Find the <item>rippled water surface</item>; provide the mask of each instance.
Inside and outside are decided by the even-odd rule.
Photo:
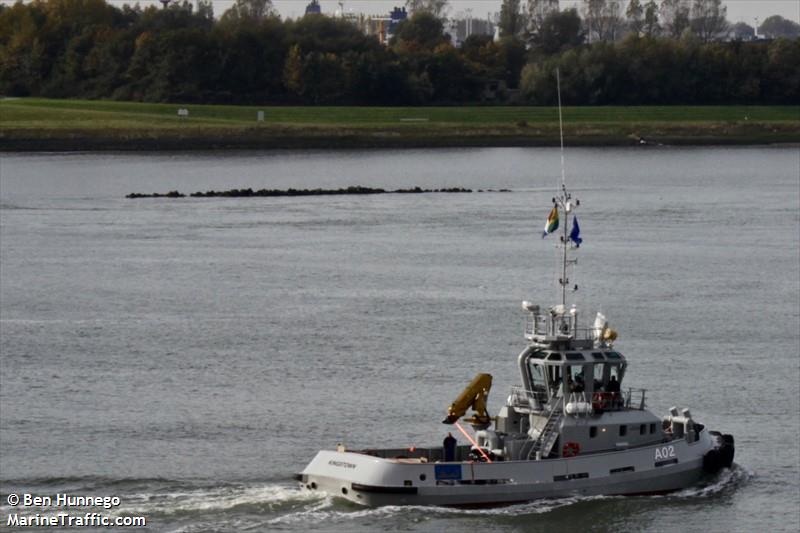
[[[584,240],[574,278],[581,288],[575,296],[587,319],[601,309],[621,335],[616,345],[629,358],[627,385],[647,388],[649,407],[660,416],[672,406],[689,407],[700,423],[736,436],[736,465],[698,486],[666,497],[557,499],[488,510],[401,508],[364,509],[296,489],[292,479],[320,448],[439,444],[447,429],[440,422],[445,409],[477,371],[494,374],[489,410],[496,411],[517,379],[515,360],[523,346],[521,300],[554,303],[555,254],[552,240],[539,238],[560,174],[557,149],[424,150],[210,154],[2,154],[0,163],[0,518],[6,527],[8,493],[114,495],[122,502],[110,514],[147,516],[149,531],[638,531],[797,531],[800,527],[800,157],[797,148],[671,148],[567,150],[567,179],[582,204],[578,213]],[[337,188],[352,185],[393,188],[468,187],[512,192],[284,198],[124,199],[125,193],[261,188]]]

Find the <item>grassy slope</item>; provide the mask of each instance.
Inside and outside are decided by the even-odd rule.
[[[335,146],[491,145],[552,144],[557,140],[557,109],[549,107],[265,107],[158,104],[100,101],[26,99],[0,100],[0,149],[70,149],[71,144],[79,148],[164,148]],[[695,143],[800,142],[800,106],[766,106],[648,107],[564,107],[565,133],[574,143],[599,144],[630,144],[641,136],[663,142]],[[186,107],[191,112],[189,118],[178,118],[178,107]],[[257,110],[265,110],[265,122],[257,123],[255,119]]]

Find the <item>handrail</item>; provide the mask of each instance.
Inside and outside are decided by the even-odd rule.
[[[555,317],[547,313],[537,314],[533,313],[529,313],[526,317],[524,332],[526,338],[530,338],[536,335],[551,336],[566,335],[578,340],[596,340],[601,338],[602,329],[594,327],[578,327],[574,321],[574,317],[568,315]],[[566,331],[558,331],[555,326],[560,324],[568,326]]]
[[[642,388],[629,388],[624,403],[625,407],[631,409],[644,410],[646,407],[646,389]]]
[[[508,405],[512,407],[526,409],[534,409],[538,410],[547,403],[548,397],[546,392],[538,391],[534,391],[526,389],[522,386],[517,385],[513,385],[510,390],[510,394],[508,400]],[[536,407],[532,404],[532,400],[536,402],[540,407]]]
[[[564,403],[563,401],[563,397],[559,397],[552,406],[547,419],[538,436],[533,442],[531,449],[528,454],[528,459],[540,452],[547,443],[547,440],[550,438],[554,431],[554,427],[563,414],[562,412]]]

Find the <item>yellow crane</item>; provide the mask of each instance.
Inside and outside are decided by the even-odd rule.
[[[492,378],[491,374],[479,373],[475,377],[449,407],[447,415],[443,423],[452,424],[465,415],[468,409],[472,408],[474,412],[470,418],[464,420],[477,429],[485,429],[491,423],[491,419],[487,412],[486,405],[489,392],[491,388]]]

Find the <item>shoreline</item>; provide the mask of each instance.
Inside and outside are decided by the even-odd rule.
[[[337,150],[346,149],[474,148],[479,147],[558,147],[560,143],[557,133],[549,131],[512,131],[497,128],[451,131],[432,130],[422,131],[395,130],[386,128],[361,130],[337,129],[318,130],[301,128],[277,131],[271,127],[245,130],[221,130],[211,131],[160,129],[156,130],[38,130],[32,129],[0,130],[0,152],[168,152],[309,149]],[[713,127],[705,124],[701,127],[659,128],[651,127],[631,129],[626,132],[613,132],[595,128],[590,131],[565,132],[564,143],[572,147],[679,146],[695,146],[800,145],[800,129],[773,124],[755,125],[749,124],[746,128],[728,125]]]
[[[207,105],[150,104],[134,102],[28,99],[0,100],[0,152],[74,152],[78,151],[157,152],[226,150],[472,148],[479,147],[559,147],[560,138],[557,108],[548,107],[493,107],[471,106],[447,107],[274,107]],[[691,146],[800,144],[800,106],[599,106],[567,108],[568,116],[564,124],[564,143],[570,146],[613,147],[662,145]]]

